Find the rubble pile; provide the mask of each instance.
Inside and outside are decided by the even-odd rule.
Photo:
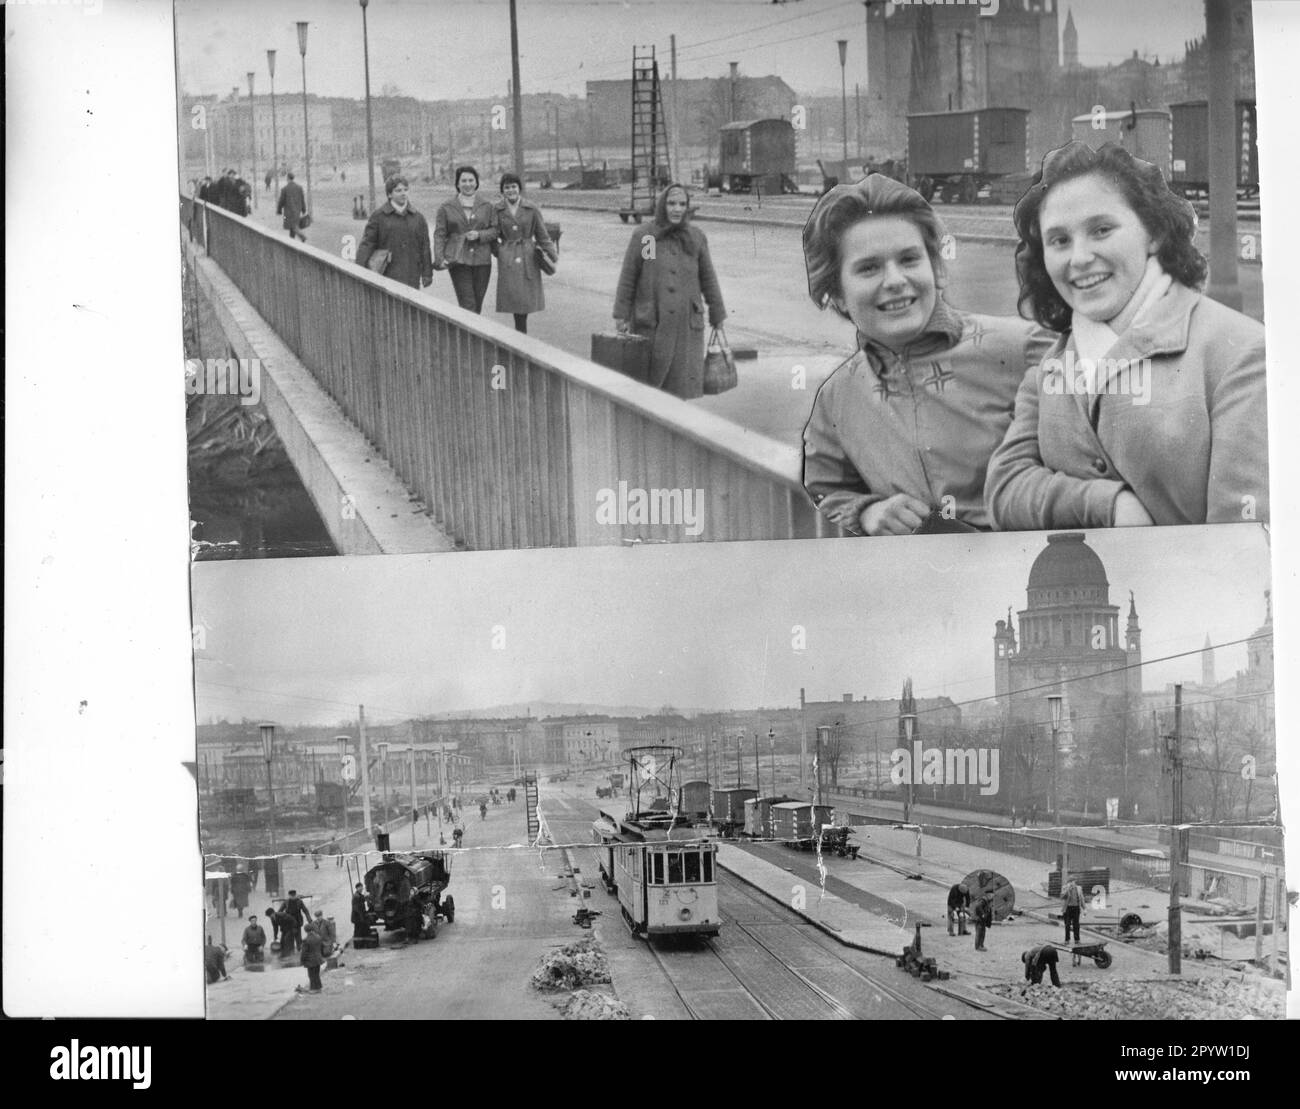
[[[607,984],[611,982],[607,959],[591,936],[554,950],[543,957],[529,980],[534,989],[551,991],[558,990],[576,990],[595,984]]]
[[[593,991],[576,990],[562,1008],[563,1019],[572,1020],[629,1020],[630,1015],[626,1005],[609,995]]]
[[[1067,1019],[1102,1020],[1214,1019],[1219,1020],[1280,1019],[1284,1018],[1284,989],[1281,983],[1259,980],[1207,979],[1179,981],[1129,981],[1097,982],[1086,985],[1071,984],[1059,989],[1046,984],[1027,986],[1004,984],[990,987],[991,992]]]

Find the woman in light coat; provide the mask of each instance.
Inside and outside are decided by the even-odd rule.
[[[689,195],[684,187],[674,183],[657,198],[654,223],[648,230],[637,227],[627,248],[617,288],[614,317],[617,329],[647,336],[652,340],[652,368],[649,383],[686,400],[703,396],[704,337],[704,312],[706,303],[711,327],[720,327],[727,315],[704,233],[690,224]]]
[[[985,494],[995,527],[1021,529],[1263,521],[1269,518],[1264,326],[1199,292],[1207,274],[1207,262],[1194,245],[1195,216],[1188,202],[1170,192],[1158,168],[1109,143],[1097,151],[1077,142],[1050,153],[1013,216],[1022,241],[1016,252],[1023,310],[1061,336],[1039,366],[1029,371],[1018,392],[1014,420],[989,466]]]
[[[506,173],[501,177],[500,188],[503,197],[495,204],[495,223],[498,234],[497,246],[498,268],[496,295],[496,311],[513,313],[516,330],[527,333],[527,315],[545,309],[543,275],[536,258],[536,249],[540,247],[553,262],[559,255],[548,233],[540,208],[522,196],[522,181],[513,173]]]
[[[479,177],[473,166],[459,166],[455,172],[457,195],[440,206],[436,214],[433,247],[434,269],[448,269],[460,307],[479,314],[491,279],[492,245],[497,237],[494,204],[478,195]]]

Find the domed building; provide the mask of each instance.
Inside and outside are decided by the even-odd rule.
[[[1091,726],[1141,703],[1141,633],[1132,592],[1124,628],[1120,627],[1120,608],[1110,602],[1110,586],[1103,563],[1079,532],[1048,535],[1047,547],[1035,559],[1028,578],[1027,607],[1018,612],[1018,629],[1012,624],[1010,610],[1006,620],[997,620],[994,637],[995,689],[1003,720],[1043,724],[1048,718],[1047,695],[1057,693],[1063,695],[1062,749],[1069,749]]]

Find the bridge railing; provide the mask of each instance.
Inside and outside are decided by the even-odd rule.
[[[383,278],[356,264],[295,241],[211,205],[182,197],[182,225],[424,503],[442,529],[471,550],[577,546],[624,543],[808,538],[839,533],[814,510],[800,483],[800,452],[592,362]]]

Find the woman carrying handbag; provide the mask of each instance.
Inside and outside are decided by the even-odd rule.
[[[617,329],[649,337],[652,344],[650,376],[647,383],[686,400],[704,396],[704,304],[708,307],[709,325],[719,329],[727,315],[704,233],[690,224],[688,191],[676,183],[668,187],[657,199],[654,222],[648,230],[639,227],[634,231],[627,249],[617,287],[614,316]]]
[[[455,171],[457,195],[440,206],[436,214],[433,248],[434,269],[448,269],[460,308],[480,314],[491,278],[492,246],[497,238],[494,207],[490,201],[478,196],[479,176],[473,166],[460,166]]]
[[[553,272],[558,252],[548,233],[541,210],[522,195],[522,181],[515,173],[507,173],[502,176],[500,186],[502,197],[495,205],[495,221],[499,238],[496,244],[498,267],[496,311],[513,313],[516,330],[527,334],[527,315],[544,309],[543,272]],[[550,265],[549,271],[542,269],[544,257]]]

